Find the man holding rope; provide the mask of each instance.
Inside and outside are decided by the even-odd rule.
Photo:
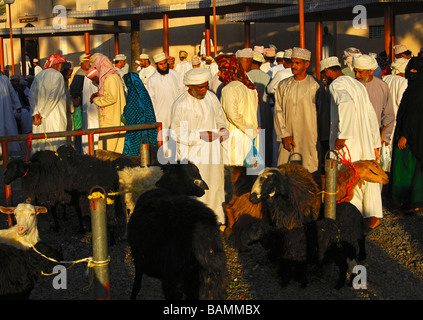
[[[370,101],[365,87],[359,81],[348,76],[343,75],[339,61],[337,57],[330,57],[320,61],[320,70],[324,72],[330,84],[329,89],[332,97],[330,109],[331,128],[330,129],[330,148],[338,150],[343,155],[350,156],[350,161],[353,162],[361,160],[377,160],[379,155],[378,150],[381,146],[381,142],[377,117],[374,109]],[[355,205],[360,211],[364,218],[368,218],[368,228],[374,229],[381,224],[380,220],[383,216],[381,195],[379,183],[366,182],[361,188],[356,188],[351,203]]]

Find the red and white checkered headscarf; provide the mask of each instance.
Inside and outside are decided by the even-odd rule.
[[[101,54],[91,56],[96,59],[92,62],[92,66],[96,69],[97,69],[99,79],[99,83],[98,90],[100,96],[104,95],[104,81],[106,77],[112,74],[116,74],[120,76],[118,71],[115,68],[112,63],[105,55]]]
[[[63,56],[59,54],[54,54],[49,56],[43,68],[43,69],[47,69],[52,67],[54,65],[60,63],[66,63],[66,58]]]

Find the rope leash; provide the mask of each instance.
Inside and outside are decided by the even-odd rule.
[[[347,150],[349,158],[349,161],[345,156],[345,151],[343,154],[338,150],[339,155],[340,153],[342,165],[343,164],[346,165],[346,164],[350,165],[353,169],[354,173],[354,177],[352,181],[348,184],[347,191],[347,195],[342,199],[336,202],[339,203],[340,203],[346,200],[350,197],[350,192],[353,184],[357,178],[358,177],[358,173],[356,169],[351,160],[351,157],[349,149],[346,144],[345,147]]]
[[[57,151],[48,139],[47,134],[48,133],[44,132],[45,138],[42,140],[38,141],[34,143],[34,146],[38,144],[38,143],[47,142],[50,146],[51,147],[55,154],[55,155],[59,157],[59,155]],[[31,145],[32,139],[32,134],[31,132],[30,136],[27,141],[27,145],[31,146],[30,147],[27,152],[27,156],[28,158],[28,153],[30,149],[32,149]]]
[[[116,192],[112,192],[108,193],[105,196],[103,193],[99,192],[95,192],[90,195],[87,197],[89,200],[103,198],[101,199],[106,199],[106,203],[111,206],[114,202],[113,198],[112,200],[109,196],[115,196],[128,193],[136,193],[140,194],[153,189],[156,187],[154,186],[151,187],[142,189],[138,188],[133,188],[126,190]]]
[[[110,255],[107,260],[99,261],[94,261],[93,257],[90,257],[77,260],[73,261],[58,261],[55,259],[49,257],[40,252],[33,246],[32,245],[32,249],[41,256],[50,261],[54,262],[58,264],[70,264],[70,266],[65,268],[67,269],[66,270],[70,269],[70,268],[79,263],[86,262],[87,264],[87,271],[90,279],[89,284],[85,287],[83,289],[84,291],[88,290],[91,286],[93,282],[93,268],[96,267],[105,266],[109,264],[110,262]],[[53,273],[45,273],[45,272],[41,270],[41,275],[45,276],[49,276],[56,275],[61,273],[61,269],[59,272]]]

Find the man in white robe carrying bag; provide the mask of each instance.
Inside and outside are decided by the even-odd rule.
[[[209,188],[199,200],[203,202],[207,205],[215,212],[218,224],[225,225],[225,217],[223,206],[225,201],[224,184],[224,168],[221,142],[225,141],[229,136],[229,132],[227,128],[224,113],[220,103],[215,94],[208,90],[208,82],[211,78],[211,74],[209,70],[205,68],[198,68],[187,71],[184,77],[184,83],[189,89],[183,92],[174,102],[172,108],[172,114],[170,126],[172,138],[177,142],[177,157],[181,160],[188,160],[194,163],[198,168],[203,179],[207,184]]]

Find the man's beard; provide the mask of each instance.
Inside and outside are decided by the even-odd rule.
[[[188,91],[190,92],[190,94],[195,98],[199,100],[200,100],[204,99],[207,93],[207,91],[203,94],[197,94],[197,92],[193,89]]]
[[[157,68],[158,73],[162,75],[165,75],[169,73],[169,64],[166,69],[167,70],[162,70],[159,68]]]

